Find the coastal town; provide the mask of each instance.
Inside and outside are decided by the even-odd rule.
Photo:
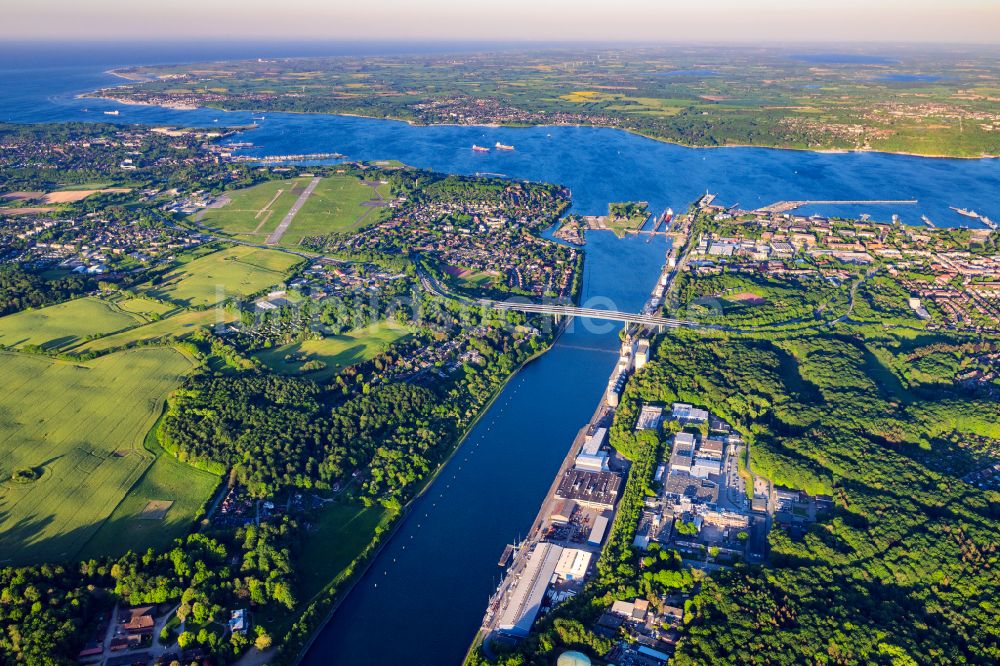
[[[996,509],[1000,480],[1000,243],[992,166],[1000,129],[992,52],[926,54],[901,49],[890,62],[728,47],[671,50],[568,47],[545,52],[253,58],[192,64],[116,65],[82,93],[75,64],[34,125],[12,111],[0,126],[0,460],[0,663],[105,666],[239,666],[409,663],[478,666],[723,666],[812,663],[987,664],[997,651]],[[949,156],[933,160],[876,150]]]
[[[418,252],[432,260],[440,277],[458,288],[539,297],[567,299],[572,296],[581,255],[578,251],[542,238],[538,234],[553,225],[568,204],[568,193],[563,189],[505,181],[479,186],[453,178],[446,182],[427,187],[417,196],[403,194],[390,207],[390,213],[384,220],[352,234],[341,234],[306,239],[304,244],[308,247],[338,255],[407,254]]]

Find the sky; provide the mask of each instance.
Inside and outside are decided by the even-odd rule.
[[[286,39],[376,41],[571,41],[713,42],[933,42],[997,44],[1000,39],[1000,0],[634,0],[333,0],[54,0],[5,0],[0,27],[1,39],[87,39],[110,40],[159,39]]]

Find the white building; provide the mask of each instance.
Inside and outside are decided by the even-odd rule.
[[[587,437],[583,446],[575,461],[575,465],[576,469],[591,471],[608,471],[608,453],[600,450],[607,438],[607,428],[597,428],[594,433]]]
[[[578,549],[564,548],[559,559],[555,569],[555,574],[568,581],[575,581],[582,580],[586,575],[593,555],[588,551]]]
[[[722,462],[718,459],[711,458],[695,457],[689,472],[691,476],[702,479],[708,478],[711,475],[717,475],[721,474]]]
[[[634,359],[634,366],[636,371],[641,370],[648,361],[650,352],[650,343],[648,339],[640,339],[637,344]]]
[[[645,404],[641,409],[640,414],[637,420],[636,430],[654,430],[658,429],[662,420],[662,408]]]
[[[682,423],[702,423],[708,420],[709,415],[706,410],[695,408],[692,405],[683,403],[672,403],[672,418]]]
[[[603,540],[608,524],[608,518],[602,515],[595,519],[594,525],[588,538],[588,543],[596,546],[600,546]]]

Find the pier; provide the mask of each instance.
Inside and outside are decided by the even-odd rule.
[[[335,152],[333,153],[295,154],[287,155],[259,156],[238,155],[231,158],[234,160],[254,163],[269,164],[289,162],[314,161],[334,159],[342,159],[347,156]]]
[[[910,205],[919,203],[914,199],[909,200],[810,200],[788,201],[779,201],[756,209],[756,212],[775,213],[780,213],[787,212],[806,205]]]

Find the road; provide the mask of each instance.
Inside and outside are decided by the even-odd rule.
[[[270,245],[274,245],[278,243],[283,235],[287,230],[295,216],[308,199],[317,186],[321,179],[320,177],[314,177],[303,191],[274,231],[266,239],[265,244]]]

